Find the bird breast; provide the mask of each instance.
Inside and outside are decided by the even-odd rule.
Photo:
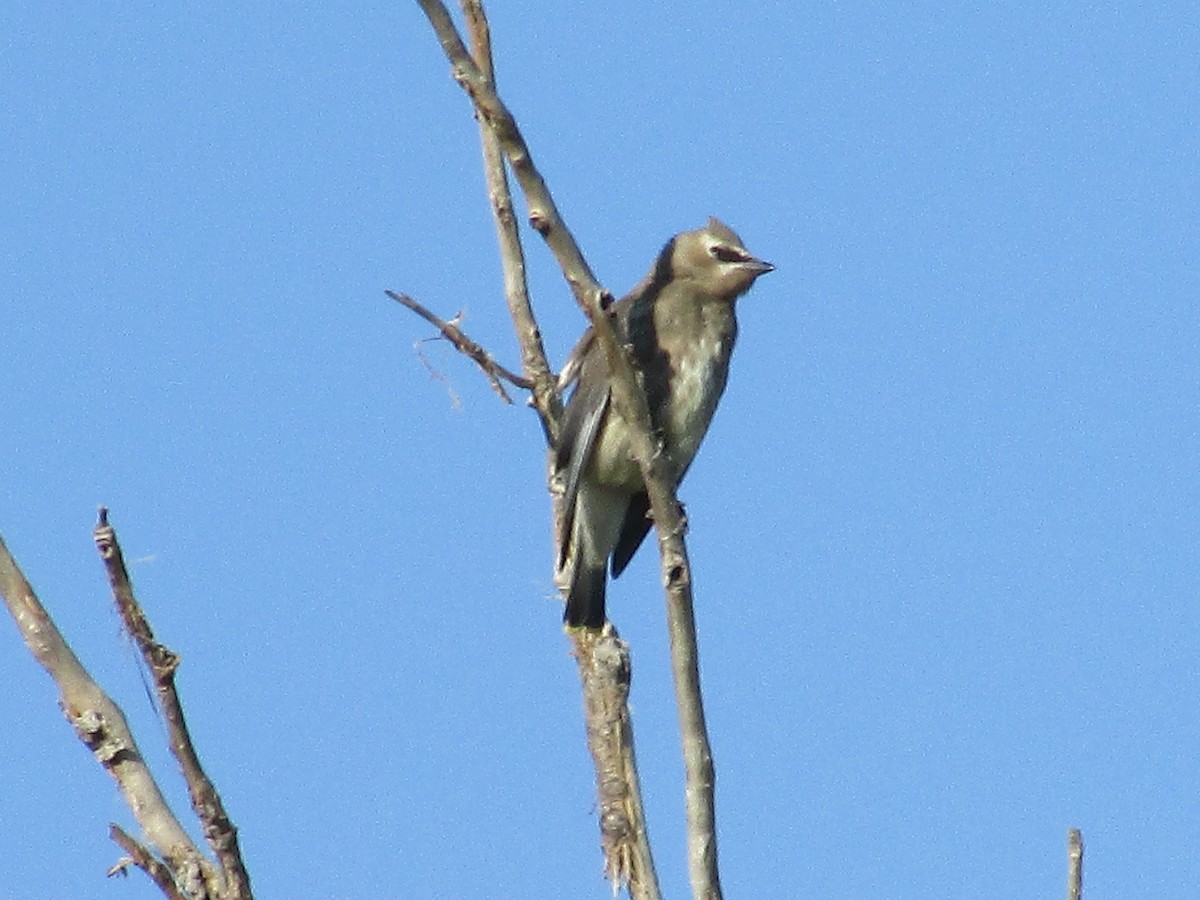
[[[722,329],[701,329],[698,339],[670,353],[671,388],[661,426],[665,433],[667,448],[677,470],[677,476],[690,465],[706,433],[726,384],[734,335]]]
[[[650,383],[664,378],[668,387],[656,401],[659,391],[648,390],[650,401],[661,404],[652,412],[677,478],[681,477],[691,463],[705,435],[726,384],[730,358],[738,329],[731,304],[668,293],[654,312],[656,346],[641,362],[644,380]],[[634,458],[629,428],[614,408],[604,422],[591,463],[594,479],[611,487],[633,491],[642,489],[641,472]]]

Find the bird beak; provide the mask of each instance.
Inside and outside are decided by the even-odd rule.
[[[772,264],[752,257],[741,263],[743,268],[757,276],[774,271],[776,267]]]

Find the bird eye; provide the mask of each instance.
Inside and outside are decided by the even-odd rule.
[[[727,263],[733,263],[744,262],[749,258],[746,253],[723,244],[714,244],[709,249],[710,254],[719,261]]]

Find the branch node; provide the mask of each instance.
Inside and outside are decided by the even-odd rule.
[[[462,353],[472,359],[484,373],[493,389],[505,403],[511,404],[511,399],[501,383],[502,379],[523,390],[530,390],[534,386],[532,381],[509,370],[495,361],[493,357],[477,343],[469,338],[458,326],[463,314],[459,312],[451,321],[443,320],[414,299],[408,295],[386,290],[384,294],[414,312],[439,329],[442,335]]]
[[[129,866],[135,864],[135,860],[131,857],[125,856],[118,859],[106,872],[106,878],[118,877],[127,878],[129,874],[128,871]]]

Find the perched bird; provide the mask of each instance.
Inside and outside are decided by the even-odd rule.
[[[707,430],[725,386],[736,334],[735,301],[750,289],[757,278],[775,268],[747,253],[740,238],[722,222],[711,218],[705,227],[677,235],[664,246],[648,276],[613,307],[617,336],[630,347],[643,381],[651,417],[678,481],[686,473]],[[610,376],[604,350],[588,329],[564,371],[578,367],[577,384],[566,409],[555,464],[565,484],[564,509],[558,536],[560,581],[569,585],[564,621],[573,626],[600,628],[605,620],[606,571],[610,557],[613,577],[619,576],[650,530],[649,501],[639,467],[631,454],[630,427],[610,403]]]

